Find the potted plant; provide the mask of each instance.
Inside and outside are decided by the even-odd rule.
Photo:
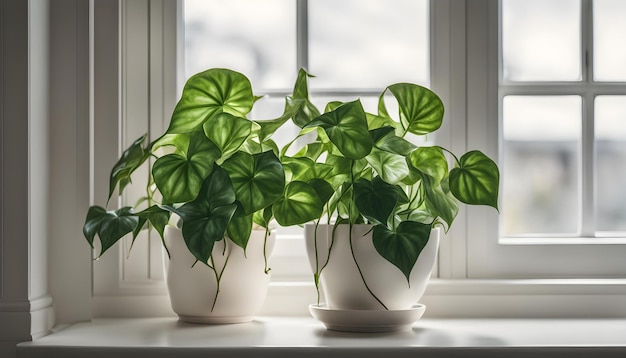
[[[440,228],[448,230],[458,211],[458,203],[492,206],[497,209],[499,178],[498,166],[480,151],[470,151],[459,157],[441,146],[417,146],[406,137],[429,135],[441,126],[444,110],[443,103],[433,91],[415,84],[401,83],[388,86],[380,95],[376,114],[366,112],[359,100],[345,103],[329,102],[322,114],[310,101],[307,88],[308,74],[301,69],[289,103],[299,107],[292,119],[302,129],[296,140],[314,137],[300,148],[293,149],[296,139],[280,151],[288,180],[284,194],[273,206],[273,214],[282,226],[314,221],[305,228],[308,255],[318,293],[318,303],[310,307],[311,313],[333,329],[357,331],[395,330],[407,327],[422,314],[424,307],[416,304],[424,292],[437,252]],[[387,109],[392,101],[397,106],[398,116],[394,119]],[[326,305],[320,305],[320,285],[324,294]]]
[[[158,232],[170,257],[167,278],[173,310],[185,321],[212,323],[232,323],[250,320],[264,302],[269,281],[268,255],[272,252],[274,236],[270,224],[272,220],[272,204],[283,196],[285,173],[278,156],[278,149],[270,136],[290,118],[290,112],[275,120],[255,121],[246,118],[258,98],[253,95],[250,81],[242,74],[226,69],[211,69],[192,76],[187,82],[175,108],[167,131],[159,138],[147,144],[145,135],[135,141],[122,155],[110,172],[109,201],[118,187],[120,195],[130,182],[132,173],[146,162],[150,169],[150,180],[141,210],[128,207],[108,211],[98,205],[89,209],[83,229],[84,235],[93,248],[96,235],[100,242],[100,256],[126,234],[132,234],[133,242],[142,228],[151,227]],[[177,219],[177,226],[167,224]]]

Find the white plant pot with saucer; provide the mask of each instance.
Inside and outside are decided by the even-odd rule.
[[[221,275],[218,294],[218,284],[215,272],[204,264],[196,261],[195,257],[188,251],[180,230],[173,227],[167,227],[165,233],[166,244],[170,253],[170,259],[165,258],[167,282],[172,308],[182,321],[194,323],[217,324],[239,323],[251,321],[262,306],[265,300],[270,280],[270,273],[265,272],[267,261],[275,244],[275,234],[272,230],[265,243],[265,230],[253,230],[250,237],[245,253],[243,249],[227,239],[216,242],[212,252],[213,262],[217,271]]]
[[[411,272],[408,280],[400,270],[377,252],[372,241],[372,225],[352,225],[352,238],[349,233],[350,226],[346,224],[337,226],[333,235],[334,225],[318,224],[315,235],[315,224],[306,224],[305,235],[307,253],[313,273],[321,269],[319,280],[324,304],[310,306],[311,314],[325,323],[329,329],[348,331],[393,331],[407,328],[423,314],[425,307],[418,303],[426,288],[437,255],[439,243],[439,228],[432,229],[428,242],[421,252]]]

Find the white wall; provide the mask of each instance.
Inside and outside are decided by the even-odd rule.
[[[57,322],[67,322],[91,318],[91,292],[90,251],[81,236],[80,229],[88,201],[89,125],[89,2],[76,0],[48,1],[40,0],[20,1],[0,0],[0,166],[2,174],[0,181],[0,356],[13,357],[15,342],[34,339],[48,333],[55,323],[53,305],[56,301]]]

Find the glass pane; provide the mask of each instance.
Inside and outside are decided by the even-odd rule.
[[[581,79],[581,36],[580,13],[581,5],[579,0],[502,0],[502,23],[503,79],[514,81],[575,81]]]
[[[317,77],[315,81],[311,81],[311,87],[324,88],[371,88],[378,89],[397,82],[412,82],[424,85],[429,85],[429,13],[427,0],[316,0],[309,2],[309,71]]]
[[[598,96],[595,101],[595,127],[596,161],[596,202],[597,206],[596,231],[614,231],[626,232],[626,192],[625,188],[626,168],[626,96]]]
[[[593,14],[594,28],[594,79],[598,81],[626,81],[626,46],[624,46],[624,40],[626,33],[626,1],[620,0],[594,0]]]
[[[503,159],[501,163],[503,189],[502,198],[501,227],[503,236],[511,236],[529,234],[552,234],[577,233],[579,229],[579,210],[580,204],[579,187],[582,103],[580,96],[506,96],[503,101]]]
[[[291,88],[297,74],[296,61],[296,2],[291,0],[231,0],[227,1],[215,0],[186,0],[184,4],[185,40],[185,78],[209,68],[222,67],[233,69],[243,73],[250,78],[254,90],[273,88]]]

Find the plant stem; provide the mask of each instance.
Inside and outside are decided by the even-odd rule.
[[[385,310],[389,310],[385,304],[374,294],[367,284],[364,276],[357,261],[354,251],[353,243],[352,230],[353,225],[351,222],[349,225],[349,229],[350,231],[349,236],[350,248],[353,259],[356,266],[363,282],[367,290],[376,301],[381,305],[382,305]]]
[[[215,263],[215,261],[212,254],[211,254],[210,258],[212,263],[212,267],[210,264],[209,266],[213,271],[215,275],[216,279],[216,292],[212,306],[211,311],[212,313],[214,309],[215,308],[219,293],[220,293],[220,283],[226,267],[230,257],[230,251],[228,251],[228,255],[226,257],[224,264],[219,273],[217,271],[217,267]],[[227,242],[225,237],[224,239],[224,246],[225,244],[224,252],[226,252],[226,248]]]
[[[264,264],[265,266],[264,271],[267,276],[268,272],[272,269],[268,267],[268,262],[266,248],[267,250],[267,241],[269,234],[269,228],[266,228],[264,239],[263,253],[264,257]]]

